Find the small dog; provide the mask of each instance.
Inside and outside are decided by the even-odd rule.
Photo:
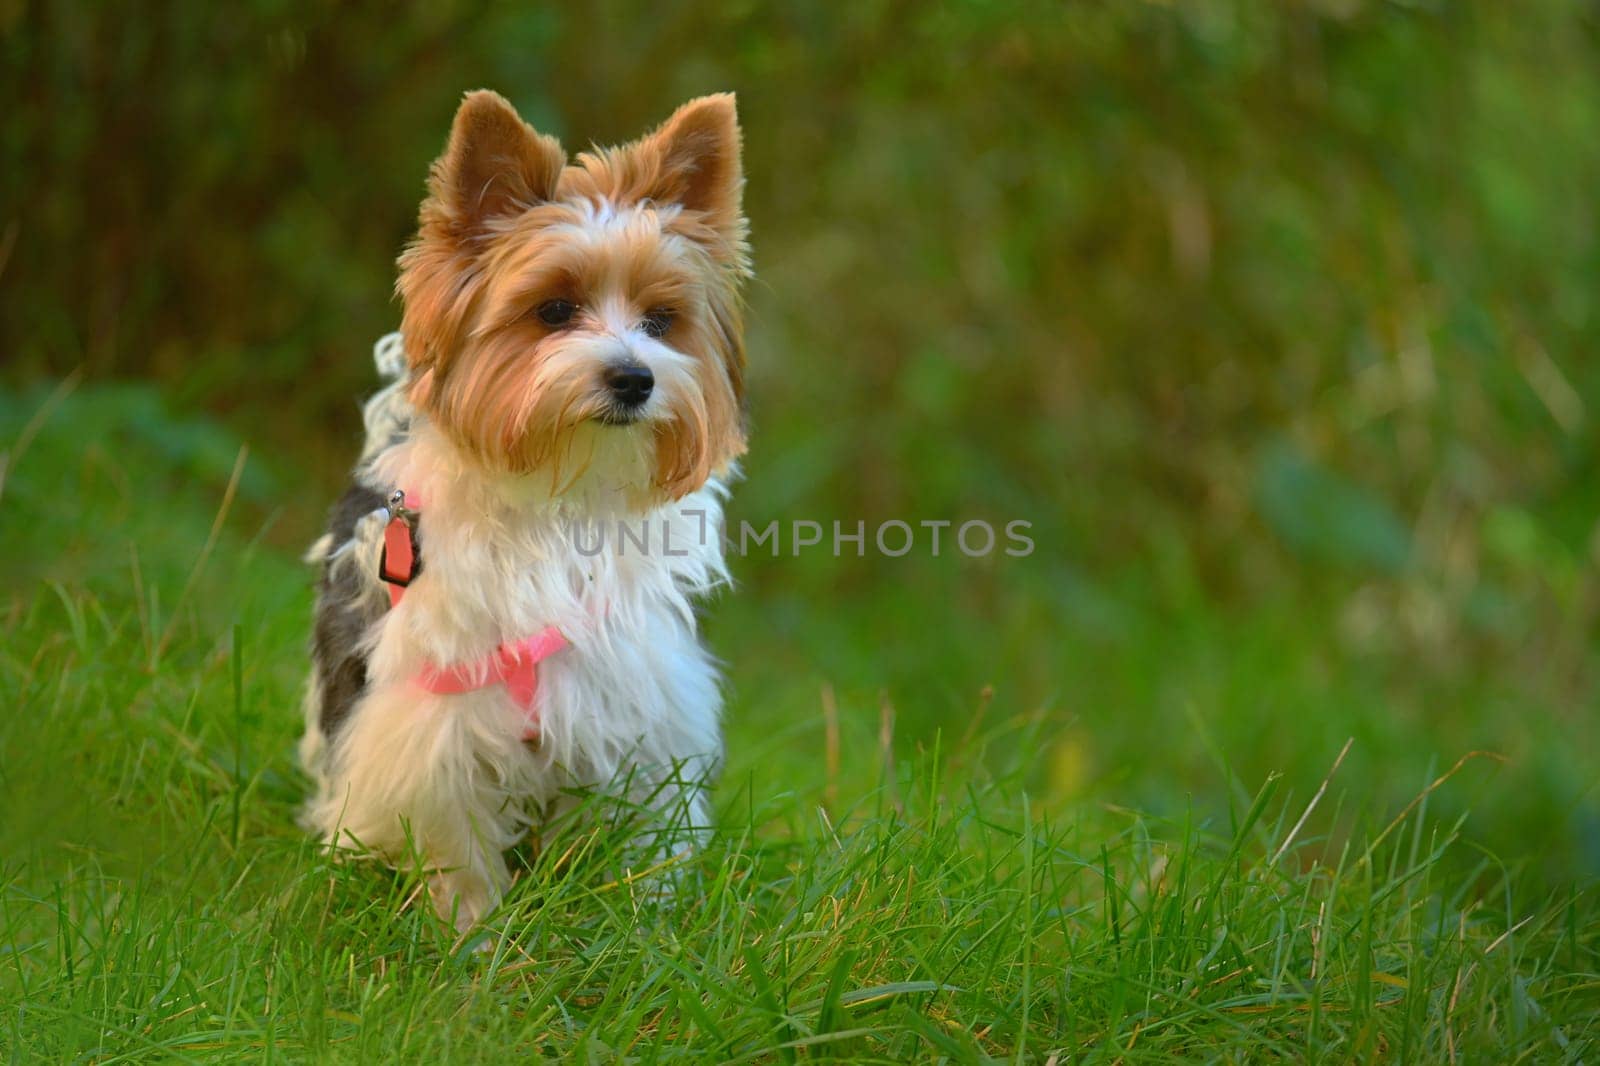
[[[653,133],[626,146],[567,156],[556,140],[533,131],[502,96],[482,90],[465,96],[421,207],[419,235],[398,260],[402,331],[378,344],[379,368],[396,379],[366,404],[367,443],[350,487],[308,558],[321,566],[301,760],[316,784],[302,819],[331,844],[370,852],[397,866],[420,854],[436,911],[463,932],[497,904],[510,878],[502,855],[528,827],[570,809],[574,788],[611,785],[659,816],[653,836],[675,852],[703,836],[710,822],[706,790],[721,761],[719,680],[697,634],[693,600],[727,581],[720,534],[724,487],[745,448],[741,290],[750,273],[742,199],[741,135],[731,94],[691,100]]]

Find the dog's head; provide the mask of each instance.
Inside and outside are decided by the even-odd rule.
[[[745,450],[741,412],[744,359],[739,289],[749,273],[739,131],[733,95],[708,96],[684,104],[654,133],[621,147],[582,153],[571,164],[555,139],[535,132],[501,95],[482,90],[467,95],[455,117],[447,149],[432,168],[418,236],[401,257],[398,290],[404,305],[402,329],[411,373],[411,400],[460,447],[499,473],[549,477],[552,492],[562,493],[598,464],[638,502],[677,498],[696,489]]]

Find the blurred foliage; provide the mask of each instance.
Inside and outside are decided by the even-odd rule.
[[[256,443],[257,464],[313,474],[281,479],[275,541],[302,544],[355,450],[356,400],[372,387],[368,345],[395,324],[392,260],[411,231],[424,175],[464,89],[494,86],[571,148],[634,137],[692,94],[731,87],[740,94],[757,270],[751,317],[753,447],[735,518],[820,520],[1029,519],[1038,550],[1030,559],[750,557],[735,564],[747,592],[725,609],[746,678],[819,680],[920,696],[930,723],[969,714],[983,683],[1082,714],[1101,751],[1063,754],[1074,778],[1136,759],[1144,738],[1183,720],[1185,701],[1221,708],[1239,744],[1268,743],[1274,718],[1311,713],[1262,687],[1323,693],[1326,743],[1260,757],[1321,766],[1358,719],[1416,744],[1449,715],[1546,721],[1545,741],[1593,741],[1600,376],[1600,13],[1590,0],[1046,2],[574,5],[237,3],[134,5],[0,0],[0,372],[11,386],[66,374],[151,380],[179,410],[222,416]],[[1562,763],[1545,781],[1567,805],[1586,793],[1579,767]],[[1230,612],[1246,628],[1221,644],[1204,634]],[[1472,725],[1463,743],[1506,743],[1506,731]],[[1122,736],[1104,723],[1128,714],[1151,724]],[[1348,699],[1385,709],[1355,720]]]

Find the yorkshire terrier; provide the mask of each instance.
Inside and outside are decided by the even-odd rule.
[[[366,404],[367,443],[348,490],[307,558],[321,567],[300,758],[315,784],[303,821],[329,843],[402,866],[421,858],[436,912],[464,932],[496,905],[510,881],[504,854],[529,828],[561,816],[584,788],[613,788],[651,813],[667,861],[702,838],[711,823],[707,791],[721,761],[719,676],[697,633],[694,600],[727,581],[720,531],[725,485],[745,448],[741,290],[750,273],[742,199],[741,136],[732,94],[691,100],[654,132],[625,146],[568,156],[556,140],[533,130],[501,95],[481,90],[464,97],[442,156],[432,165],[417,236],[398,260],[401,331],[378,344],[379,369],[395,379]],[[620,533],[629,527],[660,531],[646,542]]]

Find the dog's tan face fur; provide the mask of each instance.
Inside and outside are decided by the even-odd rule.
[[[739,288],[749,271],[741,197],[740,134],[732,95],[707,96],[687,103],[654,133],[623,147],[582,153],[571,164],[555,139],[537,133],[496,93],[469,93],[455,117],[447,150],[433,166],[417,239],[401,257],[398,289],[404,304],[402,329],[411,370],[411,400],[464,451],[497,473],[548,476],[556,491],[582,474],[600,434],[633,434],[647,451],[649,472],[641,501],[680,498],[745,450],[741,416],[744,358]],[[645,366],[654,374],[654,392],[640,409],[619,420],[604,376],[624,364]]]

